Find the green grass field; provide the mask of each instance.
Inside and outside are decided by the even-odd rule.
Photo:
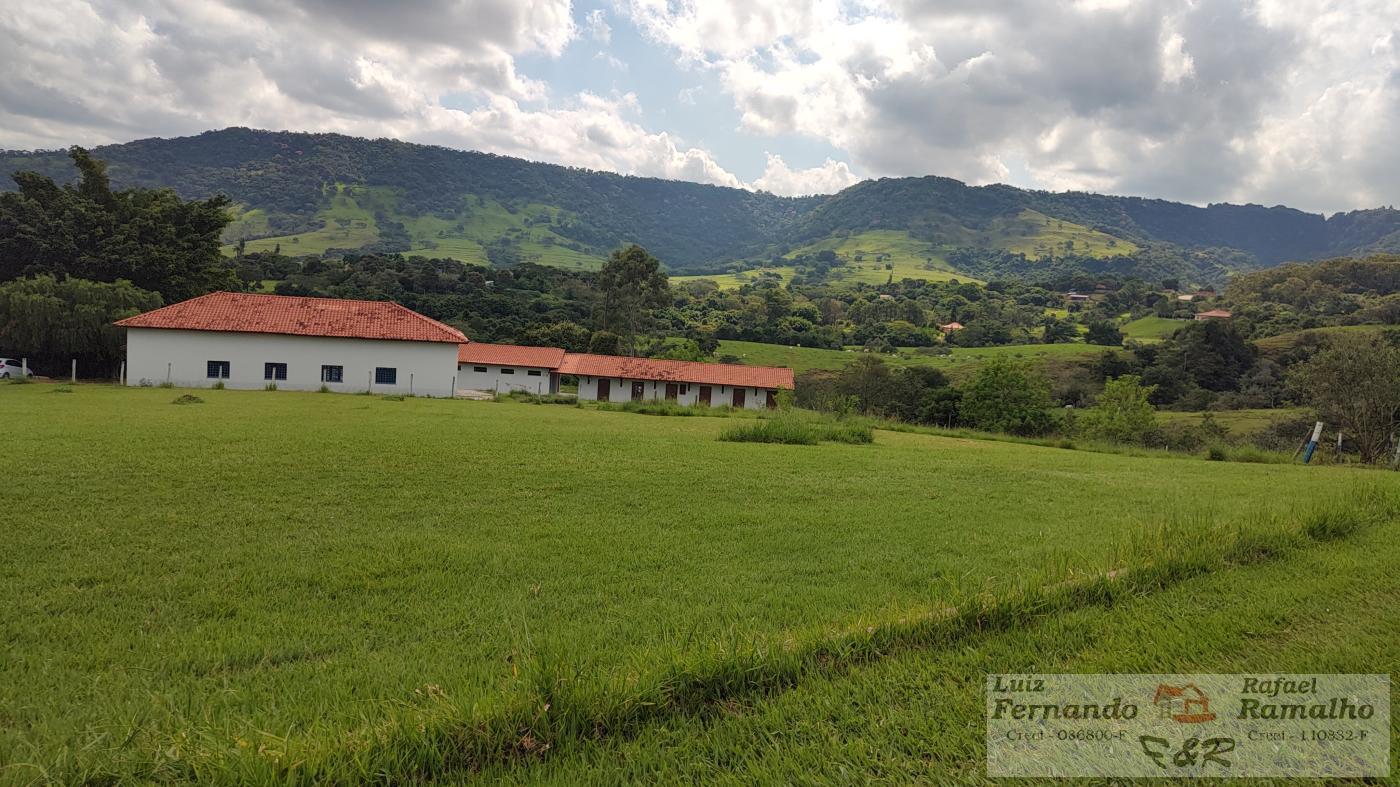
[[[325,782],[494,779],[575,783],[686,778],[799,781],[807,764],[835,778],[920,773],[935,782],[979,773],[974,689],[987,665],[1128,671],[1174,665],[1272,664],[1275,669],[1333,665],[1378,672],[1400,655],[1393,520],[1331,546],[1299,542],[1295,532],[1317,506],[1400,492],[1400,475],[1343,469],[1144,458],[880,431],[871,445],[788,446],[717,441],[729,419],[656,417],[562,406],[281,392],[196,391],[204,403],[174,406],[179,390],[0,385],[0,405],[26,437],[0,459],[7,495],[0,629],[0,779],[11,781]],[[1011,629],[908,625],[949,604],[1112,568],[1125,584],[1120,603],[1102,608],[1070,593]],[[1179,550],[1223,543],[1223,529],[1247,524],[1291,547],[1279,568],[1186,561],[1204,574],[1189,586],[1164,573]],[[1207,621],[1207,635],[1182,646],[1180,621]],[[1334,619],[1361,641],[1333,641],[1326,623]],[[1366,581],[1335,569],[1350,562],[1367,569]]]
[[[1090,360],[1099,356],[1108,348],[1080,343],[1049,344],[1014,345],[980,348],[949,348],[951,353],[944,355],[933,354],[933,348],[899,348],[895,354],[880,354],[880,358],[893,366],[926,366],[943,370],[957,377],[973,371],[981,361],[996,357],[1012,358],[1033,363],[1055,363]],[[734,355],[747,365],[788,366],[798,373],[815,369],[838,370],[858,358],[862,351],[859,347],[840,350],[800,347],[734,340],[721,340],[718,355]]]
[[[1229,436],[1248,436],[1261,432],[1277,422],[1291,420],[1306,414],[1308,409],[1300,407],[1291,408],[1253,409],[1213,411],[1209,413],[1215,423],[1229,430]],[[1190,425],[1199,425],[1207,413],[1201,412],[1158,411],[1159,422],[1164,424],[1183,423]],[[1300,434],[1299,438],[1300,444],[1305,436]]]
[[[1125,323],[1122,327],[1122,331],[1127,339],[1145,342],[1153,342],[1162,340],[1170,336],[1176,331],[1188,324],[1186,320],[1171,319],[1153,316],[1147,316]]]

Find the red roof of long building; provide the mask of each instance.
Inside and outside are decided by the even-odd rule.
[[[472,342],[459,345],[458,363],[489,364],[557,369],[563,361],[566,352],[560,348],[494,344]]]
[[[278,334],[345,338],[452,343],[461,344],[469,340],[459,331],[393,302],[350,300],[246,293],[214,292],[118,321],[119,327]]]
[[[559,372],[567,374],[749,387],[787,389],[794,389],[794,374],[790,368],[753,366],[573,353],[565,353]]]

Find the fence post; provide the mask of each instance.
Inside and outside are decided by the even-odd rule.
[[[414,395],[414,373],[410,372],[410,396]]]
[[[451,387],[450,391],[449,398],[455,398],[456,394],[456,375],[453,375],[451,379]]]
[[[120,365],[118,383],[124,386],[126,383],[126,361],[122,361]]]
[[[77,361],[76,359],[72,359],[71,365],[70,382],[76,383],[76,377]]]
[[[1318,421],[1315,425],[1313,432],[1305,448],[1303,459],[1304,464],[1309,464],[1319,442],[1323,428],[1323,421]]]
[[[27,365],[27,357],[22,358],[22,373],[23,377],[27,379],[30,375],[28,366]]]
[[[167,383],[171,382],[172,370],[172,363],[168,361],[167,366],[167,374],[166,381]]]
[[[374,374],[373,369],[367,373],[367,391],[372,392],[372,388],[373,384]]]

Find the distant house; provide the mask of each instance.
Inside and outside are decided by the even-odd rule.
[[[558,370],[566,352],[559,348],[522,346],[471,342],[460,345],[458,353],[457,387],[461,389],[498,392],[525,391],[538,394],[558,393],[559,374]]]
[[[187,388],[221,383],[230,388],[254,389],[273,384],[282,389],[356,391],[453,396],[459,345],[469,341],[460,331],[394,303],[224,292],[214,292],[116,322],[127,332],[127,383],[137,385],[169,383]]]
[[[731,406],[736,408],[759,409],[776,407],[778,391],[794,389],[794,372],[788,368],[709,363],[587,354],[566,353],[559,369],[560,374],[576,375],[578,382],[578,399],[588,401],[617,401],[672,400],[684,405]]]
[[[1228,319],[1232,318],[1232,311],[1218,309],[1197,313],[1194,319],[1197,321],[1204,321],[1216,319]]]
[[[1197,296],[1193,293],[1185,293],[1176,295],[1179,302],[1189,302],[1194,300]]]
[[[1072,291],[1064,294],[1065,300],[1069,303],[1086,303],[1092,301],[1092,296]]]
[[[960,323],[955,321],[947,324],[942,324],[937,327],[946,335],[958,330],[962,330],[965,327]]]

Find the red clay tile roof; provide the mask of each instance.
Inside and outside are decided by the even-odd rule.
[[[1231,318],[1232,314],[1230,311],[1217,309],[1198,313],[1195,317],[1214,318]]]
[[[667,381],[746,387],[788,389],[794,389],[794,375],[791,368],[753,366],[571,353],[566,353],[558,371],[567,374]]]
[[[347,338],[453,343],[458,344],[468,341],[460,331],[392,302],[347,300],[245,293],[214,292],[115,322],[119,327],[262,333]]]
[[[565,350],[558,348],[512,345],[471,342],[459,345],[458,361],[460,365],[468,363],[534,367],[555,369],[559,367],[565,355]]]

